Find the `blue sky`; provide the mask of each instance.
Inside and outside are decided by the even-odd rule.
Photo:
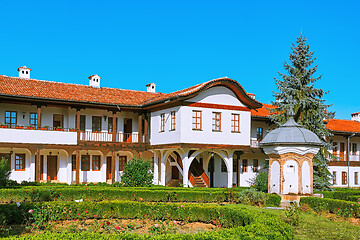
[[[330,92],[325,97],[326,103],[334,105],[330,109],[336,112],[336,118],[349,119],[352,112],[360,111],[359,97],[360,85],[359,68],[360,44],[360,32],[359,3],[355,1],[188,1],[33,1],[8,1],[0,0],[0,74],[12,76],[17,76],[17,67],[25,65],[33,69],[31,78],[73,83],[88,84],[88,75],[97,74],[102,77],[102,86],[138,90],[144,90],[147,83],[153,82],[157,83],[157,91],[170,92],[181,89],[216,78],[226,76],[236,80],[249,92],[254,93],[261,102],[268,103],[274,100],[272,91],[276,91],[274,77],[278,77],[277,71],[284,72],[283,62],[288,60],[291,44],[303,30],[317,58],[318,72],[323,76],[316,86]]]

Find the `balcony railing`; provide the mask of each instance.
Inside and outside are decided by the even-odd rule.
[[[329,160],[336,161],[347,161],[346,157],[346,153],[342,154],[339,154],[333,155],[337,158],[331,159]],[[350,154],[349,156],[349,160],[352,161],[360,161],[360,155],[358,154]]]
[[[82,141],[86,141],[105,142],[113,142],[113,135],[112,133],[104,132],[95,132],[88,131],[84,132],[80,132],[80,140]],[[138,133],[117,133],[116,136],[116,141],[114,142],[122,142],[135,143],[139,142],[139,140]],[[141,136],[143,137],[142,142],[146,142],[147,140],[146,136]]]
[[[41,126],[43,127],[32,126],[28,126],[10,125],[0,125],[0,128],[13,129],[33,130],[37,130],[54,131],[59,131],[72,132],[76,132],[76,129],[72,128],[67,128],[55,127]]]

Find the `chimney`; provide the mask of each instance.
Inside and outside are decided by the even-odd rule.
[[[101,77],[100,77],[96,74],[88,77],[89,79],[89,86],[96,88],[100,88],[100,81]]]
[[[357,113],[352,113],[351,116],[351,120],[355,121],[359,121],[360,123],[360,112],[355,112]]]
[[[155,93],[156,91],[156,84],[155,83],[151,83],[146,85],[147,89],[147,92],[150,92]]]
[[[30,73],[31,69],[26,67],[27,66],[22,66],[24,67],[20,67],[17,69],[19,73],[19,77],[21,78],[25,78],[30,79]]]
[[[256,95],[252,93],[248,93],[248,96],[255,100]]]

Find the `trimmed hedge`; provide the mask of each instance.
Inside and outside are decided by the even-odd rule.
[[[160,237],[150,236],[145,236],[134,234],[126,234],[100,235],[96,233],[66,234],[55,234],[47,233],[39,235],[33,235],[32,238],[53,239],[74,239],[87,238],[91,236],[103,239],[161,239],[202,239],[293,239],[294,235],[292,228],[287,224],[282,221],[275,215],[269,212],[255,211],[240,205],[232,205],[224,206],[196,204],[150,203],[146,203],[130,201],[104,201],[99,203],[91,202],[82,202],[78,203],[72,202],[25,203],[22,203],[19,207],[15,204],[0,205],[0,213],[6,216],[6,220],[10,224],[18,223],[19,224],[30,218],[29,209],[49,209],[57,214],[59,220],[83,219],[95,218],[103,219],[116,218],[164,220],[198,221],[208,223],[219,222],[223,228],[231,228],[217,231],[195,234],[187,234],[183,235],[177,234],[161,235]],[[29,239],[30,235],[23,238]]]
[[[358,202],[356,203],[360,202],[360,195],[355,195],[351,196],[347,196],[345,200],[354,202]]]
[[[195,188],[157,188],[153,187],[147,188],[113,187],[100,187],[96,186],[92,187],[77,187],[79,186],[55,187],[40,186],[38,187],[28,187],[12,189],[0,189],[0,202],[4,203],[19,202],[31,202],[56,201],[72,201],[80,199],[95,201],[99,202],[105,200],[122,200],[160,202],[198,202],[202,203],[213,202],[236,202],[238,194],[244,188],[220,188],[216,189],[210,188],[205,189]],[[278,195],[270,194],[266,205],[279,206],[281,198]]]
[[[326,198],[304,197],[300,200],[301,205],[302,204],[306,204],[315,211],[317,212],[326,211],[340,215],[348,217],[352,216],[356,217],[360,217],[360,204],[356,202],[352,202],[343,200]]]

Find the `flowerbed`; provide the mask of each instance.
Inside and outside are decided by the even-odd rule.
[[[162,221],[178,221],[211,223],[225,229],[203,233],[188,235],[168,234],[161,239],[251,239],[292,239],[294,235],[292,228],[273,214],[266,212],[251,210],[241,205],[224,206],[199,204],[149,203],[130,201],[114,201],[90,202],[86,201],[84,202],[62,202],[30,203],[12,204],[0,205],[0,212],[5,218],[7,224],[20,224],[27,223],[40,229],[46,229],[48,225],[56,221],[71,220],[75,220],[80,221],[88,219],[117,219],[121,218],[132,219],[146,219]],[[142,239],[146,237],[136,234],[122,234],[118,233],[107,235],[101,235],[97,233],[91,233],[87,232],[74,235],[70,234],[56,233],[49,233],[38,235],[33,235],[32,238],[75,239],[93,237],[104,239]],[[156,236],[148,237],[151,239],[160,239]],[[25,237],[29,239],[30,235]]]
[[[306,204],[315,211],[317,212],[326,211],[347,217],[355,217],[359,218],[360,216],[360,203],[356,202],[352,202],[338,199],[322,198],[307,197],[303,197],[300,201],[301,204]]]

